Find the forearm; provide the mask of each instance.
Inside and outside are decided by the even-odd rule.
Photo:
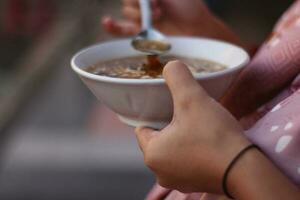
[[[257,150],[250,150],[240,159],[232,169],[229,175],[228,180],[228,187],[231,194],[238,200],[281,200],[283,199],[296,200],[300,199],[300,190],[271,163],[262,153]]]

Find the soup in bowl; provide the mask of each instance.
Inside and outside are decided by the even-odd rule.
[[[237,46],[221,41],[202,38],[180,37],[170,37],[169,40],[172,44],[172,48],[168,54],[155,58],[151,56],[147,58],[145,54],[138,52],[131,47],[131,40],[127,39],[101,43],[87,48],[76,54],[72,59],[71,64],[73,69],[97,98],[117,114],[122,122],[132,126],[145,126],[160,129],[164,127],[171,121],[173,110],[172,98],[168,88],[161,74],[164,64],[171,60],[180,60],[188,66],[194,77],[210,96],[218,100],[226,91],[234,79],[242,69],[249,62],[249,56],[243,49]]]
[[[226,69],[226,66],[222,64],[207,60],[183,57],[171,55],[146,55],[148,56],[142,55],[140,56],[136,56],[110,60],[101,62],[90,66],[85,69],[86,71],[97,75],[113,77],[117,78],[140,79],[145,79],[162,78],[162,72],[165,65],[170,61],[175,60],[179,60],[185,64],[190,70],[194,74],[202,74],[215,72],[220,71]]]

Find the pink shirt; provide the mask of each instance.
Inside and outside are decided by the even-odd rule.
[[[224,99],[224,104],[237,118],[241,118],[241,122],[245,127],[245,134],[251,141],[260,146],[265,153],[282,172],[287,176],[296,184],[300,187],[300,0],[297,0],[286,12],[279,21],[269,39],[264,43],[250,63],[235,82]],[[217,195],[196,193],[192,194],[183,194],[174,190],[172,191],[156,185],[146,199],[149,200],[216,200],[227,199],[226,197]]]

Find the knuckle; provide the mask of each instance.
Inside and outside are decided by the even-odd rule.
[[[173,186],[168,180],[158,177],[157,176],[157,181],[159,185],[165,188],[173,188]]]
[[[188,91],[183,94],[182,94],[181,98],[178,98],[177,103],[178,109],[185,112],[190,112],[201,107],[202,107],[207,104],[206,103],[208,98],[206,95],[203,95],[203,91],[200,90],[202,89],[193,89],[189,91]]]
[[[157,151],[154,150],[148,147],[147,151],[145,151],[144,156],[144,161],[147,167],[148,166],[153,172],[157,172],[161,170],[160,169],[163,163],[163,159],[160,154],[156,153]]]
[[[191,107],[200,100],[201,96],[201,90],[200,92],[199,88],[194,87],[192,88],[188,88],[182,96],[182,97],[179,101],[180,107],[184,109],[191,109]]]
[[[156,156],[154,155],[156,154],[150,153],[146,153],[144,159],[145,164],[151,169],[153,170],[155,169],[158,162],[158,160]]]
[[[189,99],[194,100],[199,100],[203,98],[203,92],[199,86],[200,85],[193,85],[195,86],[190,86],[192,87],[188,88],[186,92],[187,92],[186,97],[187,95]]]
[[[187,96],[185,96],[181,98],[178,103],[179,103],[180,108],[183,110],[189,110],[191,106],[191,99]]]

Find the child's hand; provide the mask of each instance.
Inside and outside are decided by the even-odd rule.
[[[177,61],[173,61],[166,65],[163,74],[165,79],[172,94],[174,105],[174,114],[172,122],[165,128],[159,132],[148,128],[137,128],[136,132],[139,144],[144,154],[145,162],[153,171],[156,175],[159,183],[163,186],[168,188],[177,189],[184,192],[201,191],[217,193],[221,193],[221,180],[225,170],[229,163],[238,153],[242,149],[249,144],[248,140],[243,136],[241,128],[236,120],[217,102],[208,96],[206,92],[201,88],[185,65]]]
[[[240,43],[238,37],[232,33],[230,29],[225,26],[217,17],[212,14],[205,4],[200,0],[151,0],[153,21],[157,29],[166,34],[171,35],[201,36],[226,40],[235,43]],[[122,10],[125,20],[121,21],[115,21],[112,17],[108,16],[103,17],[102,22],[103,26],[109,33],[120,36],[127,36],[137,34],[140,30],[140,25],[141,17],[138,0],[123,0],[123,6]]]
[[[166,34],[176,35],[180,35],[185,33],[190,35],[195,34],[201,25],[201,21],[205,19],[209,12],[206,6],[202,2],[201,0],[184,0],[186,1],[178,0],[151,0],[153,21],[157,29],[158,29]],[[113,34],[121,35],[134,34],[138,32],[140,28],[141,15],[139,5],[139,0],[123,0],[123,5],[122,12],[126,20],[127,21],[116,21],[109,17],[103,17],[102,22],[107,31]],[[128,31],[131,29],[133,31]]]

